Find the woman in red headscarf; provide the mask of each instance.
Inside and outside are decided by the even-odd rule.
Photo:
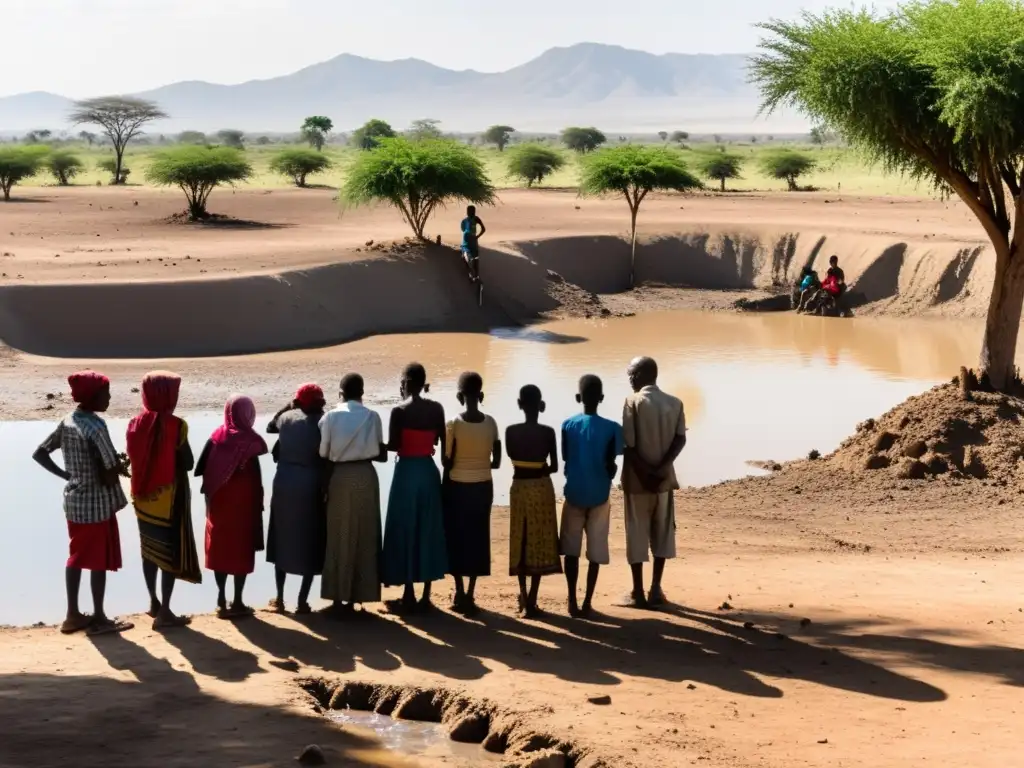
[[[188,474],[194,466],[194,458],[188,442],[187,422],[173,415],[178,401],[181,379],[174,373],[159,371],[147,374],[142,382],[143,411],[129,422],[127,433],[127,452],[133,468],[131,491],[139,527],[144,576],[151,600],[149,615],[154,618],[154,629],[187,626],[191,619],[177,616],[171,611],[170,602],[176,579],[200,584],[201,578],[191,517],[191,501]],[[157,570],[163,573],[159,599],[157,593]]]
[[[226,402],[223,425],[214,432],[204,448],[194,474],[203,478],[202,490],[207,500],[207,518],[205,542],[206,568],[214,572],[218,590],[218,617],[230,619],[251,615],[254,611],[243,602],[243,591],[247,575],[254,571],[256,552],[264,548],[263,520],[263,489],[259,457],[267,452],[266,442],[253,430],[257,411],[253,401],[246,396],[234,395]],[[226,582],[229,575],[234,576],[234,598],[229,605],[226,599]]]
[[[284,588],[288,574],[302,576],[296,613],[307,614],[311,612],[308,600],[314,577],[322,573],[325,553],[324,464],[319,453],[321,435],[319,425],[326,403],[323,391],[317,384],[309,383],[299,388],[293,401],[275,415],[267,428],[268,433],[279,435],[272,453],[277,466],[273,484],[267,546],[267,560],[275,565],[277,595],[271,602],[271,609],[283,613],[285,609]]]

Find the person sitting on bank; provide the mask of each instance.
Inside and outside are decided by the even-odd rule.
[[[592,612],[592,601],[601,565],[609,564],[610,493],[611,483],[617,471],[616,458],[623,454],[623,433],[620,425],[597,414],[598,406],[604,400],[602,380],[595,375],[585,375],[579,381],[576,402],[583,404],[583,412],[564,421],[561,430],[562,454],[565,478],[564,499],[561,517],[560,548],[565,560],[565,572],[568,589],[568,610],[571,617],[588,617]],[[584,533],[586,537],[586,553],[589,564],[584,601],[580,609],[577,600],[577,585]]]
[[[794,292],[794,302],[796,311],[799,312],[803,311],[809,301],[816,293],[819,289],[821,284],[817,272],[809,265],[802,269],[799,282]]]
[[[123,567],[117,513],[129,504],[120,483],[120,476],[128,476],[126,461],[114,449],[106,423],[99,415],[107,410],[111,400],[109,378],[97,372],[83,371],[71,375],[68,379],[73,400],[79,405],[34,452],[33,459],[50,473],[66,481],[63,502],[69,537],[69,555],[66,564],[67,615],[60,629],[65,635],[85,630],[91,635],[122,632],[134,627],[131,623],[108,618],[104,610],[107,571],[117,571]],[[89,617],[78,608],[82,570],[90,571],[94,613]],[[53,460],[52,453],[61,450],[65,467],[61,469]]]
[[[661,584],[666,560],[676,557],[674,493],[679,487],[673,464],[687,442],[683,404],[679,399],[660,390],[657,385],[658,369],[656,362],[650,357],[639,357],[630,362],[627,373],[634,394],[626,399],[623,411],[625,458],[622,483],[624,495],[627,558],[632,570],[633,590],[623,603],[633,608],[657,607],[667,603]],[[650,591],[645,598],[643,580],[643,565],[648,559],[648,551],[655,557]]]

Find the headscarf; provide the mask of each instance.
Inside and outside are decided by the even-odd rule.
[[[268,449],[265,440],[253,430],[256,417],[256,407],[251,398],[243,395],[233,395],[228,400],[225,406],[223,425],[217,428],[211,436],[211,448],[206,460],[204,473],[203,492],[210,496],[226,484],[235,473],[250,460],[266,453]]]
[[[175,460],[181,432],[181,420],[173,415],[178,399],[181,381],[177,374],[157,370],[146,375],[142,382],[143,411],[130,421],[127,432],[127,451],[132,467],[131,496],[138,498],[150,496],[162,488],[172,485],[175,479]]]
[[[105,388],[109,388],[110,382],[109,377],[94,371],[86,370],[71,374],[68,379],[73,400],[86,410],[94,411],[97,398]]]
[[[295,398],[297,405],[304,411],[309,411],[324,407],[326,403],[325,395],[321,387],[314,383],[308,383],[301,386],[297,391]]]

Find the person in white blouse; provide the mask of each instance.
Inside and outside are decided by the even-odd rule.
[[[381,591],[378,568],[381,546],[380,487],[373,461],[386,462],[387,456],[380,416],[362,404],[364,381],[360,374],[350,373],[341,380],[341,402],[320,419],[320,456],[332,463],[326,495],[326,558],[321,583],[321,597],[332,602],[338,616],[351,615],[357,605],[381,601]]]

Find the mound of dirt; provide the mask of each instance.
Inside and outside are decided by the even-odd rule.
[[[878,419],[871,419],[858,425],[857,432],[823,460],[853,473],[870,472],[886,472],[900,480],[917,479],[943,475],[1016,483],[1024,477],[1024,428],[1024,400],[1004,394],[966,391],[955,380],[908,399]]]

